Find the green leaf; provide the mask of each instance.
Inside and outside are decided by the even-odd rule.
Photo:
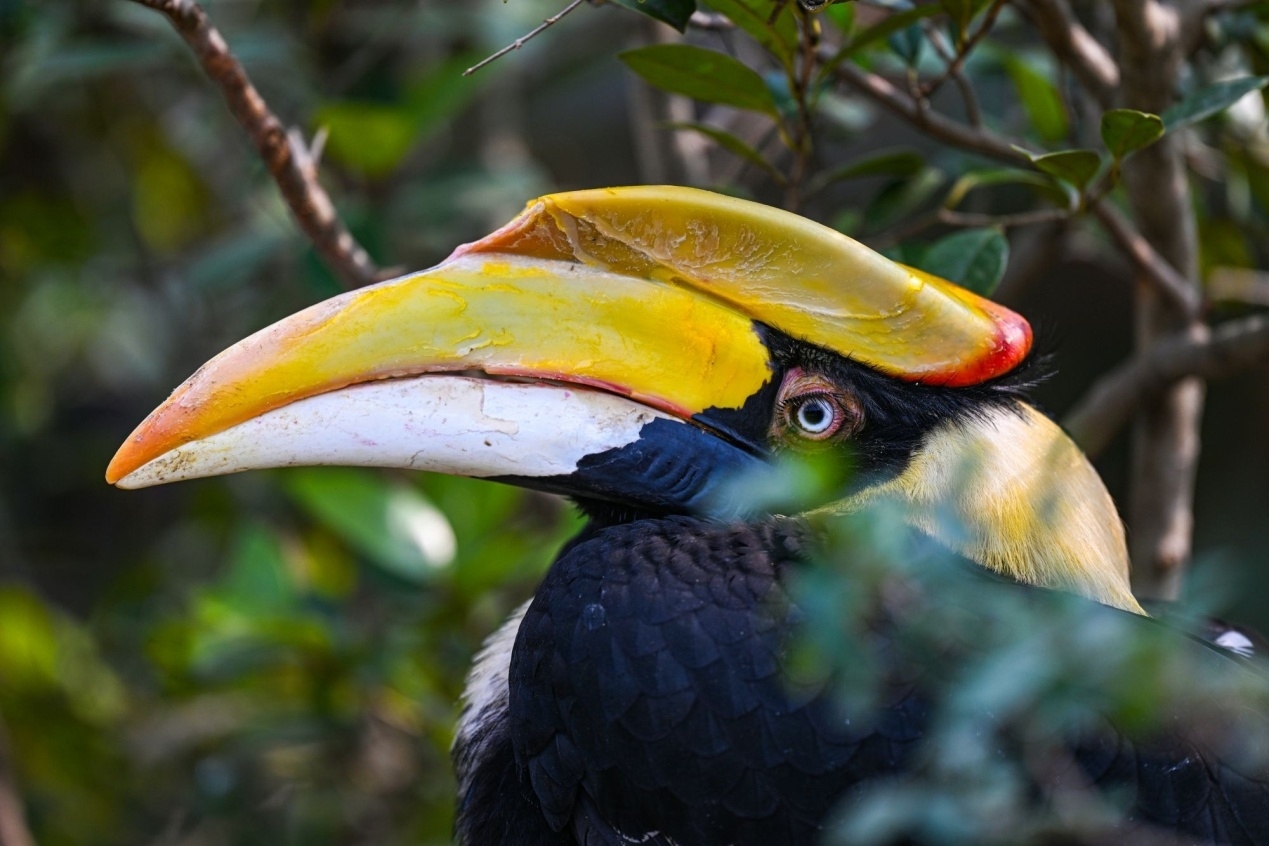
[[[924,19],[940,13],[942,9],[936,4],[924,4],[911,9],[895,13],[859,33],[842,51],[846,56],[853,55],[863,48],[888,37],[896,32],[909,28]]]
[[[1217,83],[1205,87],[1188,96],[1164,112],[1162,119],[1167,132],[1172,132],[1182,127],[1198,122],[1223,111],[1248,94],[1269,85],[1269,76],[1250,76]]]
[[[763,514],[772,513],[799,513],[811,510],[839,498],[848,481],[849,467],[846,462],[815,460],[819,456],[787,453],[776,462],[757,466],[750,470],[733,475],[724,481],[718,496],[720,501],[735,505],[741,513]]]
[[[445,125],[468,104],[489,77],[478,75],[463,77],[462,72],[480,57],[473,53],[454,57],[429,70],[408,84],[401,102],[377,102],[353,100],[332,101],[318,108],[314,117],[315,124],[326,128],[329,133],[327,148],[332,158],[370,177],[381,177],[396,169],[408,154],[432,133]]]
[[[237,611],[251,615],[282,613],[289,610],[295,599],[294,585],[288,572],[279,541],[266,524],[252,521],[240,528],[234,538],[229,556],[229,569],[215,591],[218,596]]]
[[[784,185],[785,176],[769,162],[755,149],[734,135],[717,127],[699,123],[687,122],[668,123],[667,126],[671,129],[696,132],[709,138],[731,153],[755,165],[767,173],[779,184]]]
[[[1007,239],[1000,229],[991,227],[966,230],[949,235],[934,243],[922,257],[918,268],[940,276],[984,296],[991,296],[1003,277],[1008,262],[1009,248]]]
[[[913,267],[922,268],[925,257],[929,250],[930,245],[922,241],[914,240],[908,240],[881,250],[882,254],[894,261]]]
[[[1104,113],[1101,122],[1101,136],[1107,148],[1115,159],[1119,160],[1131,153],[1144,148],[1158,140],[1164,133],[1164,123],[1160,117],[1153,114],[1130,109],[1114,109]]]
[[[938,4],[928,3],[905,11],[894,13],[878,23],[860,32],[827,61],[820,70],[819,79],[824,80],[842,62],[854,56],[870,45],[888,37],[892,34],[913,25],[925,18],[941,13],[942,9]]]
[[[444,515],[414,488],[403,484],[389,483],[373,472],[352,468],[308,468],[288,472],[283,486],[293,500],[314,519],[331,530],[381,568],[397,576],[417,583],[429,580],[439,568],[447,566],[454,559],[456,543],[453,530]]]
[[[782,0],[774,19],[771,14],[777,10],[772,0],[706,0],[711,8],[725,16],[765,47],[787,68],[791,68],[798,48],[799,38],[796,21],[792,10],[793,4]]]
[[[864,218],[863,211],[858,208],[843,208],[833,215],[829,223],[830,227],[853,238],[861,231]]]
[[[612,0],[617,4],[628,9],[644,14],[652,18],[670,25],[679,31],[684,32],[691,16],[696,9],[695,0]]]
[[[1101,157],[1096,151],[1084,149],[1077,149],[1036,156],[1032,160],[1038,169],[1072,185],[1082,192],[1097,174],[1101,167]]]
[[[855,23],[855,3],[836,3],[829,6],[824,10],[823,15],[835,25],[841,33],[848,36],[852,33]]]
[[[329,134],[326,148],[331,158],[368,176],[382,176],[392,171],[412,149],[416,140],[413,121],[406,110],[396,105],[366,102],[343,101],[329,103],[319,108],[314,115],[314,123],[327,129]]]
[[[808,184],[807,193],[813,194],[837,182],[849,179],[883,175],[898,177],[910,177],[919,173],[925,164],[924,158],[916,152],[905,149],[890,149],[856,160],[820,174]]]
[[[913,24],[891,34],[888,39],[888,43],[892,51],[910,68],[916,67],[920,60],[921,52],[925,42],[924,33],[919,25]]]
[[[865,215],[866,222],[873,232],[886,228],[922,206],[945,182],[944,174],[938,169],[927,166],[910,178],[893,180],[880,191],[870,204]]]
[[[954,25],[959,41],[963,40],[974,17],[987,5],[990,0],[941,0],[942,7],[946,10]]]
[[[484,58],[483,51],[469,51],[447,59],[409,82],[405,94],[405,104],[416,135],[415,144],[420,142],[445,125],[473,99],[478,92],[494,75],[475,74],[463,76],[465,70]]]
[[[1200,278],[1207,278],[1216,267],[1237,268],[1249,268],[1255,266],[1255,252],[1245,231],[1232,220],[1225,218],[1199,220]]]
[[[15,584],[0,585],[0,613],[5,624],[0,627],[0,670],[3,674],[7,693],[21,691],[47,689],[56,683],[59,659],[55,620],[49,610],[34,593]]]
[[[759,112],[778,119],[778,110],[765,82],[759,74],[739,61],[721,53],[685,44],[659,44],[619,53],[618,58],[649,83],[661,89],[703,101]]]
[[[1069,199],[1066,193],[1056,186],[1051,179],[1035,172],[1008,168],[973,171],[965,174],[958,178],[944,200],[944,206],[949,209],[955,209],[971,191],[981,188],[1000,185],[1023,185],[1033,189],[1058,205],[1065,207]]]
[[[959,31],[964,32],[973,16],[974,6],[973,0],[939,0],[941,5]]]
[[[1040,137],[1048,141],[1057,141],[1066,137],[1069,130],[1069,122],[1065,105],[1058,90],[1047,74],[1028,60],[1015,53],[1006,53],[1001,58],[1007,73],[1013,82],[1032,125]]]

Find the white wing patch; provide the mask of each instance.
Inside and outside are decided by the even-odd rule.
[[[462,695],[463,706],[452,747],[463,752],[455,762],[460,796],[467,792],[472,775],[487,749],[503,738],[506,729],[509,693],[508,680],[512,651],[521,622],[530,602],[526,601],[487,639],[475,658]]]

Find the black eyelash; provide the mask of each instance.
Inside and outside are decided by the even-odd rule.
[[[836,405],[840,405],[835,396],[832,392],[825,390],[818,390],[786,398],[778,401],[777,408],[778,412],[782,415],[786,415],[794,404],[799,404],[811,398],[824,398]]]

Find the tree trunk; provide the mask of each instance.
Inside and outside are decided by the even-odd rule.
[[[1205,391],[1203,380],[1192,378],[1181,381],[1160,396],[1143,404],[1133,428],[1128,518],[1135,587],[1140,595],[1151,598],[1176,599],[1192,548],[1193,490],[1200,449],[1200,427]],[[1172,136],[1134,156],[1125,166],[1124,183],[1131,206],[1144,237],[1187,279],[1197,279],[1198,255],[1196,227],[1180,138]],[[1115,0],[1125,106],[1159,114],[1172,103],[1183,58],[1180,11],[1174,6],[1153,0]],[[1200,321],[1184,313],[1150,284],[1138,284],[1135,321],[1136,348],[1145,351],[1163,337],[1183,330],[1198,338],[1208,331]]]

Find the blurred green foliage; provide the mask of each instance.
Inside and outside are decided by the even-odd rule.
[[[853,719],[867,725],[887,690],[919,681],[931,704],[930,721],[912,778],[879,780],[843,805],[826,843],[871,846],[908,842],[968,846],[1105,842],[1127,836],[1117,829],[1129,805],[1127,796],[1091,789],[1080,776],[1070,747],[1075,738],[1104,744],[1110,726],[1131,744],[1183,725],[1203,750],[1249,772],[1262,771],[1269,756],[1269,678],[1263,668],[1218,654],[1173,628],[1059,592],[1021,590],[906,532],[903,514],[881,503],[861,512],[824,519],[826,543],[818,564],[795,577],[794,592],[808,619],[799,664],[832,684]],[[1186,612],[1198,618],[1211,609],[1192,604]],[[897,680],[887,672],[896,663],[903,668]],[[954,530],[955,517],[943,517]]]
[[[123,494],[100,479],[110,454],[151,407],[211,354],[262,326],[340,289],[296,230],[254,152],[181,42],[158,14],[124,0],[0,0],[0,716],[33,828],[42,844],[448,843],[453,789],[447,752],[464,673],[479,642],[525,597],[578,519],[560,500],[469,480],[339,469],[280,471]],[[1100,127],[1072,108],[1049,60],[1016,16],[1009,15],[965,64],[991,123],[1037,149],[1037,171],[1003,169],[907,135],[832,82],[832,66],[848,61],[896,75],[938,72],[927,23],[959,46],[980,18],[984,2],[836,4],[814,21],[837,52],[810,80],[799,74],[800,24],[793,3],[735,0],[701,3],[735,23],[727,33],[690,32],[691,45],[631,45],[645,14],[681,26],[697,5],[689,0],[619,0],[623,8],[585,6],[541,37],[469,79],[459,72],[560,9],[548,0],[382,3],[217,0],[206,6],[275,112],[310,136],[327,133],[322,178],[357,237],[385,267],[423,268],[510,218],[527,199],[549,190],[640,181],[626,100],[635,79],[615,57],[648,81],[700,100],[684,128],[712,140],[711,155],[739,163],[715,187],[778,202],[790,197],[808,214],[987,293],[1000,284],[1010,244],[996,225],[951,231],[937,222],[940,208],[998,215],[1035,207],[1070,208],[1123,158],[1153,140],[1153,117],[1108,113]],[[1269,17],[1264,4],[1216,18],[1189,97],[1159,119],[1168,132],[1199,125],[1203,153],[1220,158],[1222,176],[1200,191],[1205,268],[1263,266],[1269,216],[1269,166],[1261,111],[1244,98],[1266,83]],[[841,633],[829,625],[874,582],[833,573],[830,561],[813,593],[830,646]],[[773,504],[831,488],[841,479],[829,472],[769,490]],[[1264,507],[1255,474],[1213,508]],[[1243,442],[1259,437],[1247,399],[1238,399]],[[730,107],[748,110],[756,124],[730,120]]]
[[[337,469],[267,474],[131,495],[110,491],[100,477],[113,448],[153,404],[218,347],[339,288],[299,236],[248,143],[165,20],[127,2],[37,3],[0,2],[0,581],[0,716],[39,843],[448,843],[454,793],[447,752],[464,675],[477,645],[530,591],[558,546],[579,521],[558,500],[467,480]],[[582,50],[530,45],[510,64],[464,79],[461,70],[550,11],[548,3],[515,6],[487,20],[476,6],[267,3],[249,7],[212,2],[207,7],[275,111],[307,132],[327,131],[325,178],[359,238],[382,260],[423,267],[510,217],[527,198],[557,185],[523,140],[532,119],[518,74],[557,81],[536,102],[572,101],[577,71],[617,51],[621,36],[615,24]],[[486,143],[482,120],[508,129]]]

